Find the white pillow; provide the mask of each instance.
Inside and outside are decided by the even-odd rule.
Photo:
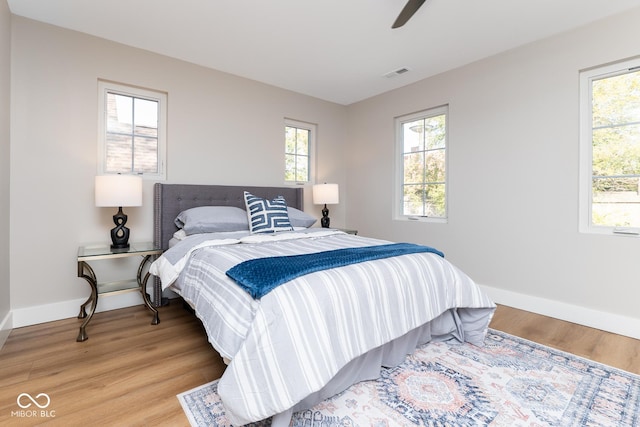
[[[251,233],[271,233],[281,231],[294,231],[290,222],[286,202],[282,196],[277,197],[272,200],[263,199],[245,191],[244,196],[247,212],[247,216]]]
[[[186,232],[182,229],[180,229],[173,234],[173,238],[177,240],[184,240],[187,236]]]

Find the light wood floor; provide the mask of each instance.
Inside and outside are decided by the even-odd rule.
[[[0,353],[0,426],[53,425],[76,426],[188,426],[188,422],[175,395],[220,377],[225,365],[208,343],[199,321],[174,300],[171,305],[160,309],[161,324],[150,326],[151,317],[146,308],[141,306],[96,314],[87,329],[89,340],[79,343],[75,341],[80,320],[70,319],[13,330]],[[632,372],[640,374],[640,341],[506,307],[500,305],[490,327]],[[42,392],[50,395],[49,418],[17,417],[17,398],[22,392],[35,396]]]

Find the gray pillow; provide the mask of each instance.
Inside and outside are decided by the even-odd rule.
[[[238,207],[226,206],[202,206],[185,210],[178,215],[175,220],[176,227],[183,229],[187,235],[202,233],[223,232],[248,230],[249,226],[246,211]]]
[[[293,227],[303,227],[307,228],[312,226],[317,220],[316,218],[304,212],[292,207],[288,207],[288,213],[290,222]]]

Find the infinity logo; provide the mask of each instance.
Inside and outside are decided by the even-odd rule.
[[[31,407],[32,403],[36,405],[38,408],[43,409],[48,407],[50,403],[50,398],[47,394],[43,393],[38,394],[35,399],[27,393],[21,393],[17,398],[17,405],[24,409]],[[47,403],[41,405],[36,399],[40,399],[43,396]],[[26,405],[21,403],[21,399],[22,401],[24,396],[26,398],[32,402],[27,401]]]

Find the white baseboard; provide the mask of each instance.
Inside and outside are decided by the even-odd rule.
[[[77,317],[79,313],[80,307],[87,299],[83,299],[73,300],[44,305],[30,307],[18,309],[14,309],[11,313],[13,317],[11,327],[15,328],[33,325],[58,320]],[[112,295],[104,295],[99,297],[96,312],[100,312],[133,306],[143,304],[142,297],[139,292],[129,292],[125,293]]]
[[[547,299],[514,292],[502,289],[481,285],[480,286],[496,303],[567,321],[633,338],[640,339],[640,318],[634,318],[596,310]]]
[[[640,339],[640,318],[633,318],[600,311],[556,301],[483,285],[479,285],[496,303],[567,321],[638,339]],[[80,305],[86,300],[80,299],[14,310],[6,315],[0,324],[0,349],[11,328],[27,326],[58,320],[77,317]],[[137,292],[114,295],[100,296],[96,312],[128,307],[143,304],[141,295]]]
[[[0,350],[1,350],[13,327],[12,320],[12,313],[10,310],[5,316],[0,323]]]

